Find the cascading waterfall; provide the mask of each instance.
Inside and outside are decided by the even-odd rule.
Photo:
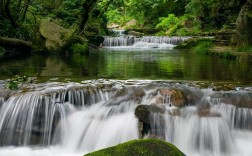
[[[209,89],[203,90],[188,86],[184,84],[179,84],[170,82],[140,81],[108,81],[104,80],[103,82],[92,81],[84,84],[63,84],[39,88],[35,90],[24,93],[18,93],[3,101],[0,112],[0,141],[2,148],[0,148],[0,156],[15,156],[20,155],[20,151],[24,152],[26,156],[39,156],[46,155],[53,156],[57,155],[74,156],[79,155],[99,149],[111,146],[130,140],[139,138],[139,124],[137,119],[134,114],[136,107],[140,104],[147,106],[152,105],[156,105],[164,110],[164,113],[150,113],[150,126],[148,132],[144,136],[159,138],[175,144],[177,146],[188,155],[207,155],[211,156],[234,155],[250,156],[252,152],[246,145],[251,145],[252,133],[251,127],[252,109],[239,107],[234,104],[237,100],[226,101],[226,95],[218,92],[214,92]],[[247,97],[245,101],[252,102],[251,92],[237,91],[243,97]],[[228,96],[237,97],[236,94],[231,94],[227,92]]]
[[[189,39],[191,37],[165,37],[147,36],[142,37],[128,36],[121,36],[119,37],[105,37],[103,44],[106,47],[117,47],[119,46],[124,47],[122,46],[129,47],[129,46],[136,47],[146,47],[151,48],[166,47],[173,47],[170,45],[176,45]]]

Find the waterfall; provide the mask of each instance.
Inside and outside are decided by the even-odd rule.
[[[252,109],[236,106],[237,102],[245,103],[244,102],[244,97],[248,97],[245,101],[250,103],[252,100],[249,91],[237,91],[239,95],[228,92],[215,92],[210,89],[199,89],[185,84],[157,81],[121,81],[117,80],[111,81],[104,80],[102,81],[88,81],[81,84],[77,83],[73,84],[54,84],[50,86],[45,86],[41,84],[36,87],[32,87],[27,91],[17,93],[6,99],[0,99],[1,104],[0,115],[0,156],[18,156],[22,150],[27,156],[40,156],[44,155],[55,156],[74,156],[79,155],[127,141],[139,138],[140,123],[134,114],[136,107],[140,104],[145,106],[156,105],[163,112],[151,112],[149,120],[149,126],[142,126],[147,130],[144,137],[152,137],[162,139],[174,144],[183,151],[186,155],[233,156],[237,155],[250,156],[252,151],[248,145],[251,145],[252,133]],[[236,100],[242,96],[243,100]]]
[[[147,36],[142,37],[126,36],[121,36],[119,37],[105,37],[103,44],[106,47],[110,47],[127,46],[135,46],[133,45],[139,46],[143,46],[143,44],[152,44],[153,48],[154,47],[161,44],[161,45],[165,44],[172,45],[176,45],[189,39],[191,37],[165,37]]]
[[[113,31],[116,35],[121,36],[125,35],[126,31],[127,30],[122,30],[112,29],[112,33]]]
[[[41,91],[37,91],[23,94],[10,97],[7,101],[3,102],[0,113],[0,134],[1,138],[0,143],[2,145],[21,145],[40,144],[46,146],[51,144],[53,140],[53,136],[55,132],[56,126],[58,122],[65,119],[74,110],[74,106],[77,107],[91,105],[98,102],[108,100],[109,96],[110,96],[108,92],[101,90],[96,87],[86,86],[83,88],[69,87],[65,89],[54,89]]]

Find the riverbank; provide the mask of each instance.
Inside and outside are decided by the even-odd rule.
[[[210,49],[208,54],[213,56],[217,56],[223,58],[229,59],[236,60],[240,62],[246,61],[247,62],[252,62],[252,52],[245,52],[236,50],[234,47],[226,46],[214,46],[211,48]]]
[[[252,50],[250,46],[242,47],[238,47],[231,44],[231,41],[226,41],[226,43],[224,44],[217,41],[215,37],[194,37],[176,46],[175,49],[186,49],[193,53],[214,56],[231,60],[234,60],[242,62],[244,61],[249,63],[252,62]]]

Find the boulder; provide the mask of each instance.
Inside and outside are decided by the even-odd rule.
[[[234,35],[233,42],[241,46],[251,45],[252,43],[252,31],[251,27],[252,23],[252,0],[247,0],[247,3],[244,4],[241,9],[236,22],[236,30]]]
[[[223,93],[217,93],[210,96],[213,98],[221,99],[220,100],[220,102],[223,103],[233,105],[239,107],[248,108],[252,109],[252,93],[250,92],[227,92]]]
[[[152,104],[150,105],[138,105],[135,110],[135,115],[139,120],[140,121],[144,123],[145,124],[150,125],[151,119],[151,114],[156,113],[164,114],[165,112],[165,108],[158,105]]]
[[[61,26],[47,20],[42,20],[41,22],[39,31],[40,33],[45,39],[46,40],[45,45],[46,49],[52,51],[56,51],[63,47],[67,40],[71,37],[73,33],[69,30],[62,27]]]
[[[186,101],[183,95],[183,91],[178,89],[171,89],[163,88],[165,89],[161,89],[159,90],[161,95],[165,97],[170,97],[170,102],[173,106],[180,107],[185,106],[186,102]]]
[[[123,143],[116,146],[111,147],[97,151],[84,155],[87,156],[133,156],[142,156],[146,155],[151,156],[184,156],[185,154],[180,151],[177,147],[167,142],[155,139],[142,139],[138,140],[134,140]]]
[[[199,117],[221,117],[221,114],[217,112],[210,112],[212,111],[208,108],[204,108],[206,109],[199,109],[198,114]]]
[[[137,21],[134,19],[130,20],[128,23],[127,22],[125,26],[127,27],[127,28],[136,26],[137,25]]]
[[[6,89],[0,89],[0,98],[5,101],[10,97],[16,94],[17,92],[18,91],[14,91]]]

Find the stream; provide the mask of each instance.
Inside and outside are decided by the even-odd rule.
[[[175,145],[188,156],[237,156],[252,156],[252,132],[252,69],[250,63],[240,62],[202,55],[194,55],[185,50],[174,50],[173,46],[189,38],[165,37],[150,37],[136,38],[120,36],[115,38],[107,37],[102,49],[94,51],[85,56],[76,56],[62,57],[55,55],[35,55],[9,60],[0,60],[0,95],[6,94],[0,97],[0,156],[79,156],[100,149],[116,145],[123,142],[140,138],[139,122],[134,114],[136,108],[140,105],[150,106],[154,104],[163,108],[163,113],[151,113],[150,118],[150,125],[148,131],[142,137],[154,137],[162,139]],[[22,86],[19,91],[11,93],[3,89],[6,79],[10,77],[10,73],[31,76],[37,76],[37,82]],[[228,86],[228,89],[223,89],[223,86]]]

